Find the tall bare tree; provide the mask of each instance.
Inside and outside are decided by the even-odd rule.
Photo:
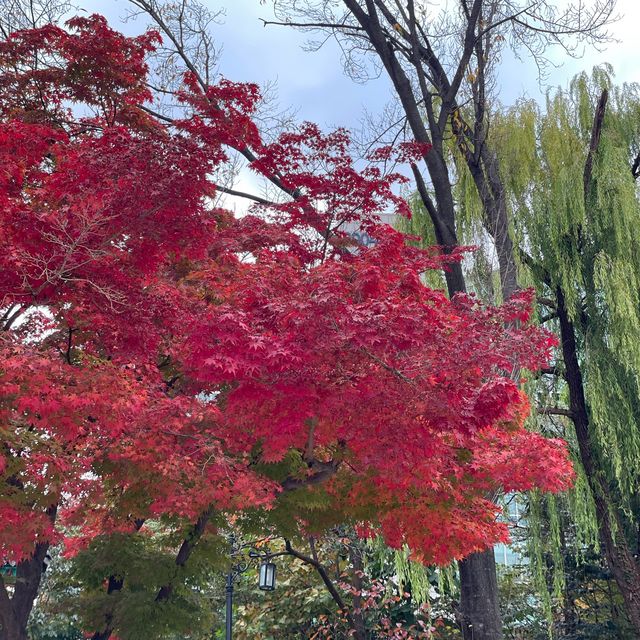
[[[330,36],[339,41],[346,72],[359,81],[380,70],[386,72],[404,115],[397,125],[408,129],[414,139],[433,145],[423,157],[427,178],[418,166],[413,167],[417,190],[431,219],[437,241],[449,249],[458,244],[452,182],[456,174],[451,148],[468,168],[482,203],[482,224],[495,243],[503,299],[507,299],[517,288],[517,266],[510,234],[504,187],[497,155],[488,143],[494,84],[502,51],[508,46],[518,55],[534,58],[542,77],[545,72],[549,47],[560,46],[567,55],[579,55],[585,45],[601,45],[610,38],[606,28],[614,18],[615,0],[597,0],[566,3],[562,8],[547,0],[459,0],[447,3],[410,0],[273,0],[277,21],[264,23],[286,25],[324,36],[309,45],[315,49]],[[494,556],[491,550],[468,557],[459,563],[461,585],[460,620],[465,639],[494,640],[502,637]],[[465,283],[461,269],[446,274],[449,294],[465,290]]]

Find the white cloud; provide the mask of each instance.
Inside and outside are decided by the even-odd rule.
[[[232,80],[265,83],[277,81],[278,100],[283,107],[297,109],[299,119],[314,121],[325,127],[336,126],[358,127],[365,108],[372,113],[379,112],[391,96],[388,82],[385,77],[359,86],[343,75],[339,48],[330,39],[320,52],[305,52],[302,48],[307,36],[289,27],[264,26],[259,18],[274,19],[270,2],[262,4],[256,0],[202,0],[212,9],[226,7],[226,18],[223,24],[215,28],[216,38],[223,48],[220,69],[221,73]],[[608,62],[613,64],[618,82],[631,81],[640,82],[640,66],[637,61],[636,45],[640,23],[640,2],[636,0],[619,0],[617,11],[624,17],[609,29],[617,42],[611,42],[600,52],[590,49],[579,60],[567,59],[559,49],[552,53],[554,63],[562,65],[549,73],[548,86],[565,85],[572,76],[583,70],[589,71],[594,65]],[[520,62],[505,54],[498,84],[502,101],[509,103],[524,94],[540,99],[542,95],[538,85],[536,68],[532,60]],[[128,7],[126,0],[81,0],[82,7],[90,12],[102,12],[116,26],[128,33],[140,32],[141,23],[119,24]]]

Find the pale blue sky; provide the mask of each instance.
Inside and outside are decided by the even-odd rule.
[[[340,51],[331,39],[320,52],[304,52],[301,47],[307,37],[293,29],[273,26],[263,27],[260,18],[273,18],[269,0],[262,6],[258,0],[203,0],[212,9],[224,7],[227,13],[223,24],[215,28],[216,37],[223,48],[220,64],[221,73],[234,81],[276,82],[279,101],[282,107],[296,109],[300,120],[311,120],[328,127],[340,125],[357,128],[365,108],[375,114],[390,98],[386,77],[361,85],[356,84],[344,76],[340,63]],[[560,51],[552,55],[561,68],[551,70],[549,81],[551,85],[564,84],[577,72],[606,61],[613,64],[619,81],[640,81],[640,57],[637,52],[638,30],[640,26],[640,0],[619,0],[618,11],[624,17],[610,28],[618,42],[609,43],[603,52],[587,50],[583,58],[576,60],[567,59]],[[503,62],[499,82],[500,96],[503,102],[509,103],[524,93],[540,98],[535,66],[530,62],[520,62],[510,57]],[[115,26],[127,10],[127,0],[81,0],[79,4],[88,11],[104,13]],[[140,29],[140,25],[119,26],[130,33]]]
[[[234,81],[249,81],[261,84],[276,82],[277,98],[281,109],[295,109],[297,119],[314,121],[326,129],[341,125],[358,131],[365,110],[376,115],[392,98],[388,82],[385,76],[362,85],[356,84],[344,75],[340,61],[340,50],[332,39],[319,52],[306,52],[301,48],[308,36],[290,28],[271,26],[265,28],[259,18],[273,19],[269,0],[262,4],[257,0],[201,0],[211,9],[225,8],[226,16],[223,23],[214,28],[215,37],[222,50],[219,69],[221,74]],[[640,22],[640,0],[618,0],[618,13],[624,17],[609,29],[618,42],[610,42],[604,51],[587,50],[580,60],[569,59],[560,51],[552,55],[559,68],[550,70],[548,83],[553,86],[565,85],[574,74],[607,61],[614,65],[619,82],[640,81],[640,62],[636,49]],[[498,83],[499,95],[502,102],[508,104],[524,94],[543,100],[533,61],[520,62],[509,56],[503,60]],[[126,15],[129,4],[126,0],[75,0],[84,10],[104,14],[114,26],[130,34],[142,31],[144,25],[130,22],[123,25],[120,19]],[[256,193],[261,191],[260,180],[250,171],[242,169],[237,177],[235,188]],[[227,196],[225,205],[239,213],[247,210],[248,200]]]
[[[214,27],[215,37],[223,49],[220,61],[220,73],[231,80],[256,82],[260,84],[276,82],[278,101],[283,109],[295,108],[299,119],[313,121],[325,127],[340,126],[357,126],[365,105],[373,112],[389,101],[386,81],[374,81],[364,86],[355,84],[343,75],[337,47],[331,42],[319,52],[307,53],[301,49],[307,37],[293,29],[273,26],[264,27],[259,18],[273,19],[273,14],[268,2],[262,6],[258,0],[202,0],[210,9],[225,8],[224,23]],[[119,21],[127,12],[128,4],[127,0],[77,0],[76,4],[89,12],[96,12],[105,15],[113,26],[119,25],[120,30],[132,34],[140,31],[140,25],[128,23],[124,25]]]

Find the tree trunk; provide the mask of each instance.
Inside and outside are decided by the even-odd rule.
[[[4,607],[0,605],[0,624],[2,625],[0,629],[0,640],[28,640],[26,629],[19,622],[12,613],[5,615]]]
[[[412,133],[417,142],[433,144],[432,149],[423,156],[432,182],[435,198],[435,205],[417,180],[419,192],[432,221],[438,242],[447,247],[458,246],[455,224],[455,208],[449,173],[443,150],[444,130],[431,128],[431,137],[421,113],[409,78],[397,58],[381,27],[373,3],[367,2],[369,14],[364,11],[357,0],[342,0],[366,33],[388,74],[403,108]],[[460,563],[461,599],[460,609],[466,617],[466,624],[476,627],[475,639],[500,640],[502,636],[496,570],[492,549],[482,553],[474,554]],[[499,255],[503,295],[506,299],[515,289],[515,270],[508,267],[513,264],[513,252],[507,224],[491,227],[501,231],[496,242]],[[445,274],[449,295],[466,290],[461,265],[453,265],[451,273]],[[506,206],[501,211],[506,222]],[[480,629],[484,629],[485,635],[479,637]]]
[[[509,224],[504,186],[499,172],[498,158],[483,145],[479,158],[467,157],[467,165],[473,179],[483,207],[483,225],[494,241],[498,260],[502,297],[505,302],[518,288],[517,277],[517,267],[515,262],[513,244],[509,231]]]
[[[591,425],[584,392],[582,375],[578,359],[574,325],[569,317],[562,290],[558,288],[556,292],[558,316],[560,325],[562,348],[569,394],[570,408],[575,428],[581,461],[594,499],[601,543],[608,566],[622,595],[626,613],[636,633],[636,637],[640,638],[640,567],[629,546],[619,514],[611,496],[609,488],[595,457],[590,434]]]
[[[432,145],[432,149],[425,154],[423,158],[432,182],[435,199],[435,204],[418,180],[418,191],[432,221],[438,243],[443,246],[445,252],[459,246],[455,228],[455,207],[448,168],[444,155],[443,144],[444,131],[432,131],[430,136],[419,108],[410,80],[388,42],[376,14],[372,9],[371,16],[363,11],[357,0],[343,0],[346,6],[364,29],[384,66],[397,94],[415,140],[420,143]],[[450,295],[455,292],[466,291],[461,264],[453,264],[445,274]]]
[[[354,589],[352,614],[355,626],[354,632],[354,638],[359,639],[366,640],[367,636],[366,627],[363,611],[363,602],[362,598],[363,584],[362,577],[364,570],[360,548],[354,548],[352,543],[349,547],[349,557],[353,568],[352,573],[352,586]]]
[[[458,563],[460,579],[460,604],[459,610],[464,640],[498,640],[503,637],[494,551],[491,549],[484,552],[474,554]],[[494,241],[498,258],[501,290],[503,301],[508,300],[518,287],[516,266],[513,253],[513,245],[509,232],[504,188],[497,169],[497,159],[485,150],[479,164],[467,163],[479,194],[483,207],[483,225]]]
[[[636,637],[640,638],[640,567],[626,537],[621,517],[611,493],[592,435],[596,426],[591,423],[584,390],[584,383],[578,357],[575,328],[568,312],[562,288],[558,286],[556,290],[557,307],[572,420],[574,424],[581,460],[594,501],[601,545],[609,568],[622,595],[627,616],[635,631]],[[590,205],[593,162],[598,149],[608,97],[608,91],[603,89],[595,111],[590,143],[583,176],[583,191],[585,206]]]
[[[19,563],[17,567],[16,582],[13,591],[14,596],[10,597],[3,580],[0,576],[0,640],[27,640],[27,624],[38,590],[45,567],[44,562],[49,547],[48,543],[36,544],[32,557]],[[55,517],[55,509],[53,506],[49,511],[50,517]]]
[[[494,553],[493,548],[483,552],[473,554],[458,562],[460,577],[460,604],[458,613],[464,640],[497,640],[503,638],[501,619],[498,603],[498,589]]]

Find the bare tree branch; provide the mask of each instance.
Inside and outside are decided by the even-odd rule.
[[[599,98],[595,113],[587,158],[585,164],[583,178],[583,186],[585,198],[585,203],[590,189],[591,183],[593,160],[599,144],[608,96],[608,91],[604,89]]]
[[[568,417],[573,418],[574,414],[571,410],[563,408],[555,407],[539,407],[536,412],[541,415],[556,415]]]

